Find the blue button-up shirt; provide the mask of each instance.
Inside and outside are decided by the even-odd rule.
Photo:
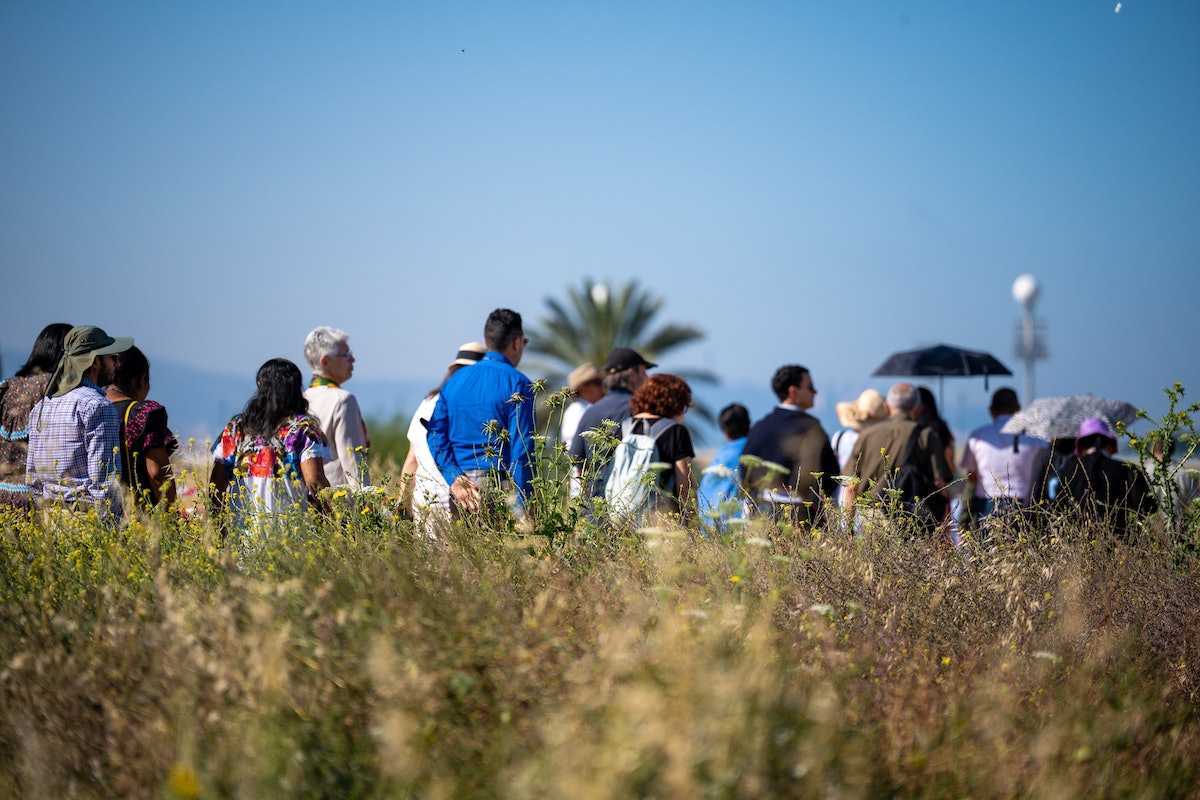
[[[446,382],[427,426],[427,442],[434,459],[449,485],[467,470],[499,470],[508,474],[517,491],[517,501],[522,504],[532,489],[532,439],[534,432],[534,395],[531,381],[514,367],[502,353],[490,351],[472,367],[460,369]]]

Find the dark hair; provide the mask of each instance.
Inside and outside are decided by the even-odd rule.
[[[954,440],[953,433],[946,422],[940,415],[937,407],[937,403],[931,390],[925,386],[918,386],[917,390],[920,400],[921,410],[917,417],[918,422],[931,428],[937,433],[944,447],[951,447]]]
[[[941,419],[938,409],[935,397],[930,389],[923,385],[917,388],[920,398],[920,402],[922,409],[919,415],[918,421],[929,424],[936,420]]]
[[[629,403],[631,412],[635,415],[645,413],[661,417],[673,418],[679,415],[691,404],[692,396],[691,390],[686,381],[674,375],[659,373],[650,377],[634,394]]]
[[[268,361],[261,366],[256,375],[256,392],[247,403],[241,415],[242,429],[249,435],[269,437],[275,433],[278,427],[288,416],[306,413],[309,407],[303,393],[302,374],[297,365],[288,359],[276,358]]]
[[[720,428],[725,435],[731,439],[736,439],[744,437],[748,434],[750,427],[750,419],[748,411],[744,405],[733,403],[722,409],[719,414],[718,421]]]
[[[441,392],[452,375],[467,365],[464,364],[452,363],[449,367],[445,375],[440,383],[437,387],[430,390],[426,395],[426,399],[432,398]]]
[[[15,377],[26,377],[39,373],[53,373],[64,352],[64,341],[67,334],[73,327],[65,323],[52,323],[44,328],[38,336],[24,365],[15,373]]]
[[[1017,394],[1012,388],[1006,387],[995,390],[988,410],[993,414],[998,415],[1014,413],[1019,410],[1020,406]]]
[[[137,346],[133,346],[120,354],[120,363],[113,380],[113,386],[132,398],[142,377],[148,378],[150,373],[150,365],[144,353]]]
[[[1077,440],[1076,447],[1077,452],[1085,453],[1092,448],[1106,449],[1111,447],[1115,447],[1117,443],[1113,438],[1101,433],[1096,433],[1081,438]]]
[[[1055,452],[1062,454],[1073,454],[1075,449],[1076,441],[1076,437],[1056,437],[1051,442],[1051,449]]]
[[[521,315],[515,311],[501,308],[493,311],[489,316],[485,325],[484,340],[487,347],[494,351],[501,351],[507,347],[514,338],[523,335],[524,331]]]
[[[810,372],[806,367],[792,364],[780,367],[774,374],[771,382],[771,386],[777,397],[781,402],[787,398],[789,387],[802,385],[804,376]]]

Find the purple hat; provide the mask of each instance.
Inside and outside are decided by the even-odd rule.
[[[1107,421],[1102,418],[1089,418],[1080,424],[1079,432],[1075,450],[1077,455],[1082,455],[1078,443],[1086,437],[1098,434],[1103,436],[1111,440],[1115,443],[1117,439],[1116,435]]]

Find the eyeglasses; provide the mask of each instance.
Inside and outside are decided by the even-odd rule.
[[[337,353],[331,354],[331,357],[338,358],[353,358],[352,351],[348,350],[344,353]]]

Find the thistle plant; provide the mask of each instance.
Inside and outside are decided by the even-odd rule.
[[[1139,464],[1159,499],[1161,510],[1165,517],[1168,532],[1193,546],[1200,545],[1200,532],[1196,524],[1200,514],[1200,500],[1194,497],[1184,498],[1186,505],[1177,502],[1180,498],[1182,478],[1191,476],[1194,487],[1195,475],[1188,476],[1186,463],[1195,456],[1200,444],[1200,437],[1196,430],[1194,417],[1200,410],[1200,400],[1184,406],[1185,388],[1177,382],[1163,389],[1168,399],[1168,411],[1159,419],[1155,420],[1143,409],[1137,410],[1137,419],[1146,421],[1153,427],[1145,434],[1139,437],[1120,422],[1116,426],[1118,434],[1125,437],[1137,456]],[[1176,452],[1174,462],[1171,455],[1177,444],[1182,446],[1182,453]]]

